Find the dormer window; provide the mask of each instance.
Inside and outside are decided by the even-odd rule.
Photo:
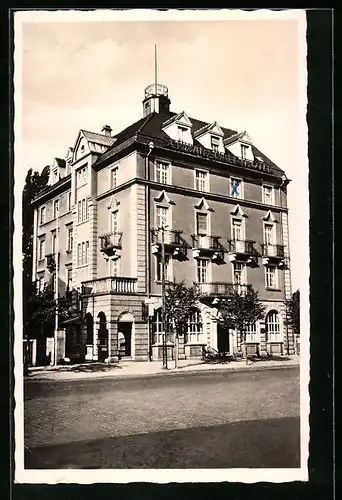
[[[182,142],[185,142],[186,138],[186,134],[188,130],[186,127],[178,126],[177,130],[178,132],[178,140]]]
[[[247,158],[247,154],[248,152],[249,146],[242,144],[240,145],[241,149],[241,157],[242,159],[246,159]]]
[[[215,152],[219,152],[220,138],[216,136],[211,136],[211,149]]]
[[[58,172],[56,168],[53,172],[53,184],[57,183],[58,181]]]

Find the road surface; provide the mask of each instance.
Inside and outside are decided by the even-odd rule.
[[[291,468],[300,466],[299,437],[299,371],[298,366],[284,369],[244,372],[199,373],[120,379],[111,378],[68,381],[26,381],[25,386],[25,467],[38,469],[85,468],[199,468]]]

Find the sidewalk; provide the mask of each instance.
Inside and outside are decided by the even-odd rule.
[[[86,364],[52,367],[33,367],[29,368],[29,376],[24,378],[27,380],[77,380],[109,377],[114,378],[139,377],[158,375],[170,375],[199,372],[224,371],[244,371],[287,368],[288,367],[299,366],[299,355],[281,356],[275,358],[258,359],[253,361],[249,360],[247,366],[244,359],[229,361],[218,361],[206,362],[199,360],[180,360],[178,370],[174,366],[174,361],[168,361],[168,370],[164,369],[161,361],[147,362],[121,361],[117,363],[109,364],[92,363]]]

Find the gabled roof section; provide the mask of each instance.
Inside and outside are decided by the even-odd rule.
[[[250,137],[246,131],[242,131],[244,132],[236,133],[236,134],[224,139],[224,145],[229,145],[239,141],[253,145]]]
[[[160,203],[162,202],[167,203],[173,205],[175,205],[175,202],[170,199],[167,193],[166,193],[164,189],[158,196],[154,198],[154,200]]]
[[[113,145],[115,141],[115,137],[109,136],[103,134],[91,132],[83,129],[79,130],[81,131],[86,139],[90,142],[91,142],[105,146],[109,147]]]
[[[63,159],[55,157],[53,161],[52,168],[53,169],[57,167],[61,167],[64,168],[66,167],[66,163],[65,159]]]
[[[194,137],[199,137],[203,135],[208,132],[212,132],[222,137],[225,135],[222,129],[218,124],[216,121],[212,123],[204,125],[204,126],[198,129],[194,132]]]
[[[185,124],[190,127],[192,127],[192,124],[185,111],[183,111],[177,115],[173,116],[165,121],[163,124],[163,128],[167,127],[167,126],[173,124],[171,123],[181,122]]]

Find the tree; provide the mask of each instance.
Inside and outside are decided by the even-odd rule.
[[[246,360],[246,365],[248,362],[246,344],[246,337],[248,326],[264,318],[265,308],[261,303],[259,299],[258,294],[252,287],[248,287],[246,292],[240,293],[235,290],[232,291],[227,299],[218,304],[218,321],[223,325],[225,329],[236,329],[237,333],[240,334],[241,343],[243,347],[243,353]]]
[[[287,324],[292,327],[293,331],[296,335],[300,335],[300,293],[299,289],[293,293],[291,299],[286,302],[287,312]]]
[[[32,203],[33,199],[47,186],[49,174],[49,168],[47,165],[41,172],[33,171],[31,167],[26,176],[24,189],[22,195],[22,223],[23,235],[22,242],[23,264],[23,315],[24,337],[27,338],[31,335],[27,328],[29,324],[28,316],[29,312],[29,306],[28,302],[34,291],[32,283],[33,249],[33,238],[34,210]]]
[[[184,334],[187,328],[188,321],[198,301],[198,289],[194,286],[187,287],[183,281],[179,283],[174,283],[167,288],[165,295],[165,315],[167,324],[174,329],[175,337],[175,367],[178,368],[178,356],[179,336]]]

